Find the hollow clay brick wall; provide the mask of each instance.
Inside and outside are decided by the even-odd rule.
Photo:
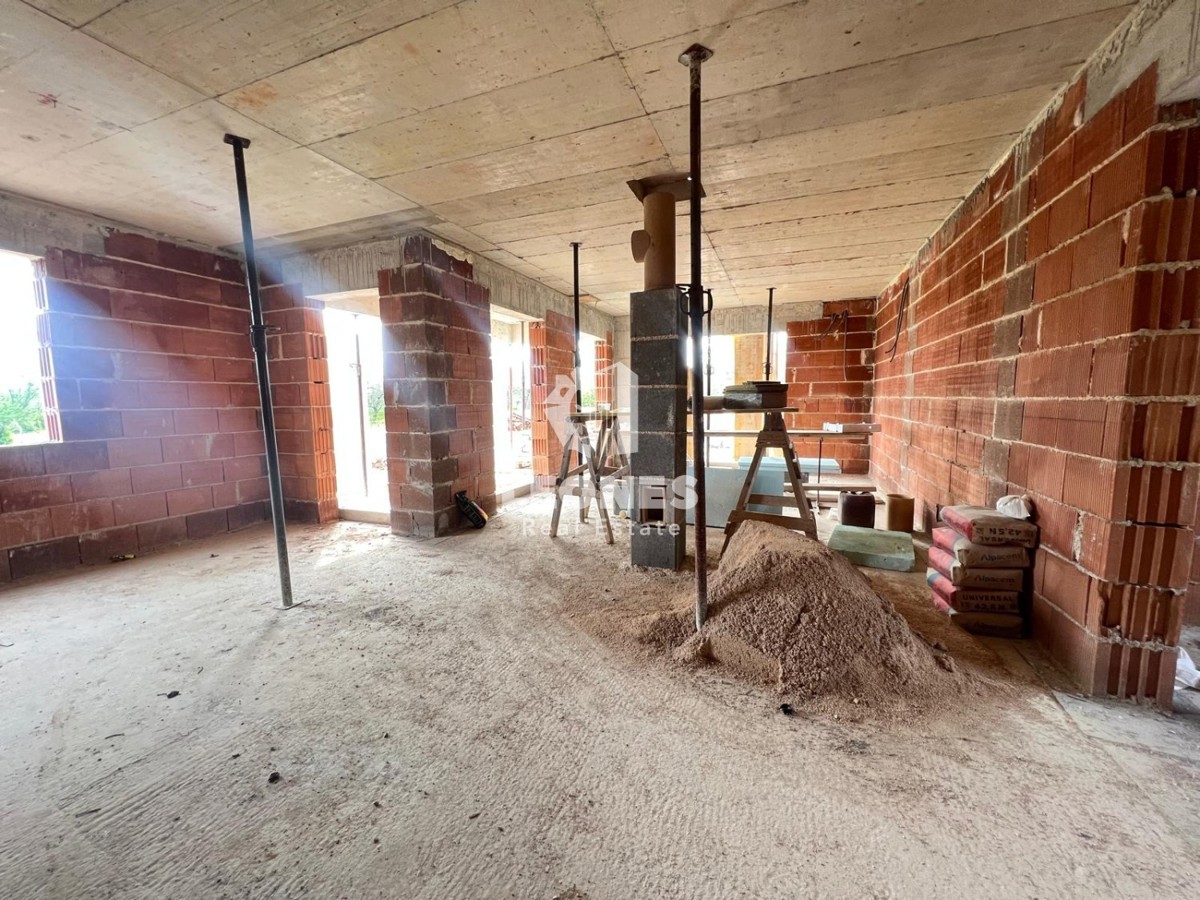
[[[547,417],[547,401],[553,393],[567,390],[568,382],[573,385],[574,361],[574,326],[572,318],[549,309],[543,321],[530,323],[533,450],[533,466],[536,486],[552,489],[561,466],[563,445]],[[565,399],[574,410],[573,387]]]
[[[446,534],[462,525],[453,495],[462,489],[489,513],[496,509],[492,406],[492,363],[490,353],[490,310],[488,290],[474,281],[471,265],[451,257],[422,235],[405,240],[402,267],[380,272],[380,311],[384,334],[384,367],[389,483],[393,532],[409,535],[430,536]]]
[[[822,319],[788,322],[785,377],[788,383],[788,405],[798,407],[800,412],[787,416],[790,429],[821,429],[825,423],[852,423],[870,421],[873,363],[875,338],[874,299],[824,302]],[[828,439],[823,442],[823,456],[836,460],[845,474],[863,474],[869,470],[870,448],[869,442]],[[797,454],[809,457],[816,456],[816,443],[810,440],[796,440]]]
[[[262,289],[260,294],[264,309],[264,322],[272,330],[268,335],[268,357],[282,485],[286,515],[289,520],[324,524],[338,519],[338,511],[327,356],[321,302],[306,299],[298,285],[273,285]]]
[[[1034,573],[1033,632],[1087,692],[1152,699],[1168,707],[1186,590],[1194,571],[1197,464],[1200,460],[1200,227],[1195,195],[1200,183],[1200,128],[1194,107],[1156,107],[1153,68],[1086,122],[1081,121],[1086,84],[1077,82],[943,227],[914,263],[880,298],[876,319],[874,404],[882,432],[873,439],[871,469],[882,488],[913,493],[929,525],[941,503],[991,504],[1004,493],[1030,494],[1042,532]],[[909,303],[893,354],[898,310],[905,297]]]
[[[1186,625],[1193,626],[1200,625],[1200,490],[1197,490],[1197,506],[1193,520],[1193,527],[1195,534],[1192,557],[1192,565],[1184,607],[1183,621]]]
[[[40,445],[0,447],[0,582],[144,551],[241,527],[268,517],[262,436],[248,330],[249,319],[242,267],[237,260],[118,231],[108,237],[104,257],[51,249],[40,264],[37,287],[45,388],[55,408],[50,417],[51,435],[61,440]]]
[[[612,332],[608,332],[603,340],[596,340],[596,376],[595,395],[597,404],[611,406],[614,402],[613,340]]]

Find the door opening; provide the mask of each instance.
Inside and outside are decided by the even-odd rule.
[[[373,306],[367,297],[344,302],[327,300],[324,314],[328,357],[339,511],[341,518],[382,523],[388,522],[389,508],[383,380],[382,332],[376,295]]]
[[[532,397],[528,319],[492,306],[491,317],[491,354],[493,366],[493,417],[496,496],[498,503],[531,493],[534,479],[532,465]]]

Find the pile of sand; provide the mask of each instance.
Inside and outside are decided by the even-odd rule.
[[[962,676],[956,673],[952,661],[916,637],[891,603],[874,592],[866,578],[839,554],[800,534],[765,523],[749,521],[739,526],[710,582],[710,614],[700,633],[692,632],[675,651],[677,659],[710,659],[746,678],[803,699],[831,698],[876,705],[893,705],[897,702],[926,706],[963,689]],[[660,621],[655,628],[658,637],[682,632]],[[676,625],[684,626],[686,613],[680,611]]]

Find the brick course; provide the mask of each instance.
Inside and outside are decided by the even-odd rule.
[[[103,256],[51,248],[39,263],[36,287],[48,423],[53,443],[0,449],[0,579],[17,578],[142,551],[247,525],[268,517],[267,491],[243,269],[236,259],[132,233],[115,232],[107,236]]]
[[[273,285],[261,291],[265,323],[274,331],[268,335],[268,355],[281,477],[287,516],[295,521],[325,523],[338,519],[328,368],[321,303],[306,299],[297,285]],[[234,430],[235,441],[244,422],[239,410],[223,410],[218,425],[220,431]]]
[[[788,383],[788,405],[799,408],[799,412],[787,416],[788,427],[795,429],[821,429],[826,422],[843,423],[863,422],[870,420],[875,336],[875,300],[863,300],[824,302],[822,319],[787,322],[787,349],[783,377]],[[824,440],[823,456],[836,460],[846,474],[862,474],[868,472],[870,449],[867,442],[832,439]],[[796,449],[801,456],[815,456],[816,447],[811,440],[796,440]],[[762,427],[760,418],[753,428]]]
[[[1200,455],[1197,397],[1200,390],[1200,319],[1197,315],[1200,232],[1193,210],[1200,172],[1200,122],[1154,109],[1154,68],[1085,123],[1075,125],[1087,86],[1079,80],[934,236],[915,261],[879,299],[873,410],[883,430],[873,440],[871,471],[883,488],[913,493],[927,525],[941,504],[992,503],[1003,493],[1029,493],[1036,502],[1042,533],[1035,569],[1034,634],[1088,691],[1171,703],[1172,656],[1183,617],[1184,593],[1195,592],[1196,468]],[[899,306],[909,302],[894,359],[882,353],[894,337]]]

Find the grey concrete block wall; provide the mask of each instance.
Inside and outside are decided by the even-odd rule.
[[[636,375],[639,388],[658,386],[677,386],[680,382],[680,370],[685,369],[682,343],[680,337],[634,338],[631,342],[631,369]]]
[[[629,324],[630,344],[630,368],[636,378],[636,414],[631,426],[637,433],[636,451],[631,458],[631,514],[636,524],[631,537],[631,562],[641,566],[676,569],[683,564],[685,549],[685,511],[672,505],[674,480],[686,472],[686,372],[684,349],[687,321],[677,290],[666,290],[632,293]],[[650,491],[664,498],[651,509],[642,508]]]

